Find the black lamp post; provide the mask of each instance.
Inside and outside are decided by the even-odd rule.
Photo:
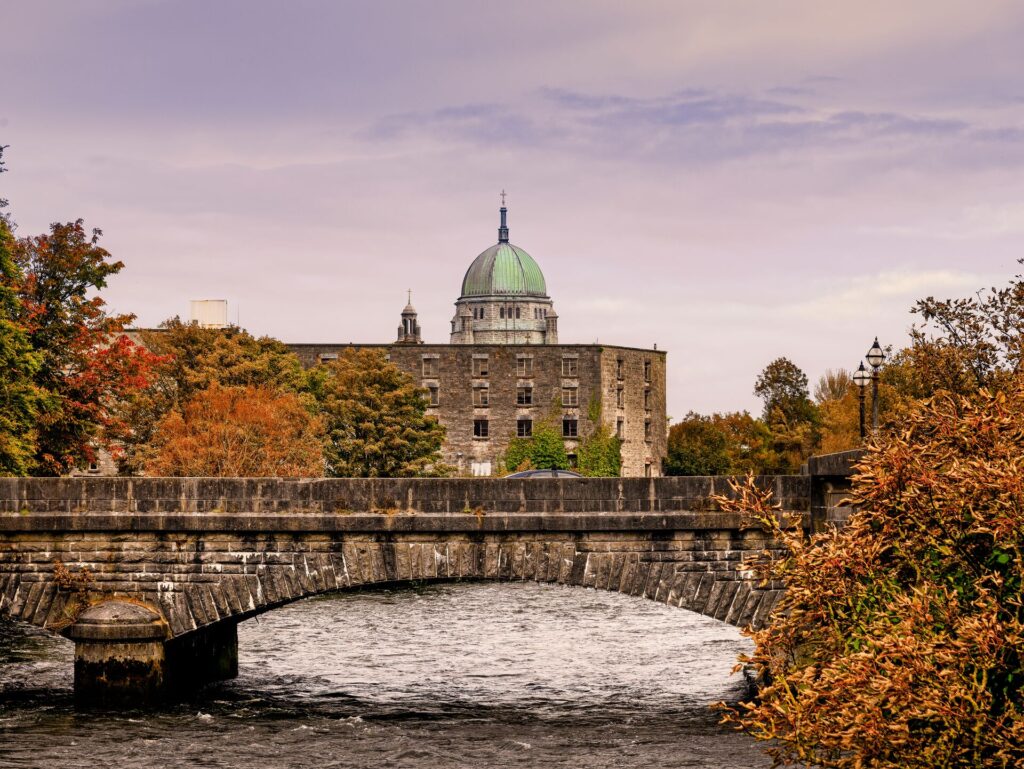
[[[871,348],[870,348],[865,357],[872,368],[871,374],[872,388],[872,432],[876,435],[878,428],[878,384],[879,370],[884,360],[885,356],[876,336]]]
[[[860,438],[863,443],[866,434],[865,425],[865,391],[868,384],[871,379],[869,372],[865,369],[863,360],[853,375],[853,380],[858,389],[859,407],[859,424]]]

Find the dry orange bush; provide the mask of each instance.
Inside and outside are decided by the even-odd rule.
[[[319,476],[324,474],[321,420],[310,413],[299,396],[263,387],[224,387],[215,383],[190,398],[180,413],[173,411],[157,423],[146,468],[147,474],[163,476],[223,476],[232,477]]]
[[[747,483],[735,500],[720,499],[724,508],[746,513],[786,542],[789,556],[775,562],[766,555],[752,565],[765,578],[785,580],[787,591],[769,628],[752,633],[757,651],[745,661],[761,669],[765,684],[757,701],[723,709],[726,721],[766,741],[777,764],[802,764],[842,768],[1024,767],[1024,662],[1024,609],[1022,603],[1024,516],[1024,381],[1000,394],[983,391],[969,398],[942,394],[917,406],[900,431],[870,449],[855,479],[855,502],[859,508],[845,528],[806,539],[799,527],[787,526],[768,496]]]

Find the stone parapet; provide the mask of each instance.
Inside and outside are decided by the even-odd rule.
[[[727,477],[661,477],[657,478],[510,479],[346,479],[220,478],[0,478],[0,512],[27,515],[67,513],[67,522],[84,513],[122,513],[285,514],[289,516],[381,514],[487,515],[496,514],[608,513],[715,512],[714,495],[734,496],[733,483],[739,480]],[[775,499],[786,511],[809,511],[811,480],[806,476],[767,476],[756,479],[760,487],[773,489]]]

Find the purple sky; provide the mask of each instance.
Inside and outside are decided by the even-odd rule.
[[[0,135],[10,170],[0,181],[22,236],[43,231],[50,221],[82,218],[105,231],[104,245],[127,265],[106,293],[114,310],[136,312],[140,326],[187,313],[190,298],[226,298],[244,327],[289,341],[392,341],[410,287],[427,342],[445,342],[464,270],[496,238],[498,191],[508,190],[511,240],[538,259],[559,313],[561,341],[660,347],[669,351],[669,413],[760,408],[751,391],[756,374],[773,358],[786,354],[815,379],[827,368],[854,367],[877,333],[883,343],[903,344],[914,298],[960,296],[1015,275],[1024,238],[1024,5],[1016,1],[807,2],[557,2],[415,2],[108,0],[74,1],[5,0],[2,9]]]

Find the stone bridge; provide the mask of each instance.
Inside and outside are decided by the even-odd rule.
[[[0,612],[72,638],[76,645],[76,693],[85,701],[139,700],[236,674],[238,622],[308,596],[371,585],[444,580],[538,581],[616,591],[687,609],[739,626],[763,624],[779,596],[781,585],[761,585],[739,566],[746,555],[776,548],[760,529],[743,529],[739,516],[716,510],[710,496],[731,493],[728,478],[578,479],[167,479],[137,478],[0,479]],[[813,482],[809,476],[762,477],[786,510],[810,514]]]

